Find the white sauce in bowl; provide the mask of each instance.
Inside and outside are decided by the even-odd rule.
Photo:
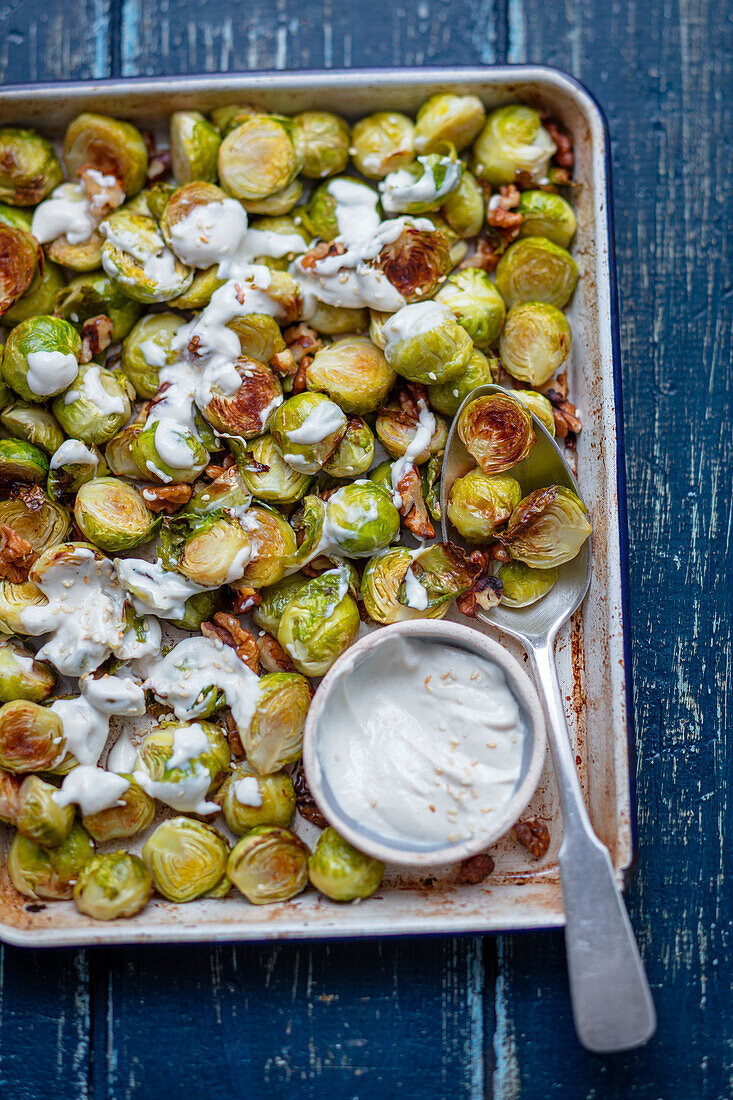
[[[335,687],[319,720],[318,754],[323,776],[341,810],[359,826],[387,842],[436,848],[466,841],[487,831],[492,817],[513,795],[520,775],[526,731],[518,703],[501,668],[488,659],[447,644],[396,637],[374,649]]]

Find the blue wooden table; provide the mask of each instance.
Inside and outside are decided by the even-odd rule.
[[[733,456],[733,235],[730,230],[733,201],[733,24],[725,4],[703,0],[235,0],[0,0],[0,77],[4,82],[251,69],[539,61],[564,68],[588,84],[608,113],[613,140],[628,472],[640,826],[639,868],[627,899],[659,1010],[659,1034],[641,1051],[603,1059],[586,1054],[573,1038],[561,935],[291,945],[71,951],[3,950],[0,956],[0,1096],[5,1100],[150,1097],[219,1100],[255,1097],[462,1098],[717,1100],[733,1095],[733,1008],[729,855],[732,801],[726,796],[731,774],[731,512]]]

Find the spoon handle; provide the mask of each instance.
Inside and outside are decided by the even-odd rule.
[[[563,819],[563,840],[558,854],[566,919],[565,936],[572,1005],[577,1034],[585,1049],[599,1053],[630,1049],[646,1042],[656,1030],[656,1013],[632,928],[615,877],[608,849],[595,835],[585,807],[570,740],[554,658],[554,638],[530,652],[544,699],[552,761],[560,793]]]

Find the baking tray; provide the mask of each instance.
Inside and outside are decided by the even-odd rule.
[[[172,110],[194,107],[204,111],[234,101],[248,101],[272,111],[290,114],[309,108],[331,109],[352,118],[389,107],[413,113],[428,96],[443,91],[478,94],[489,109],[515,99],[550,109],[571,132],[575,153],[577,235],[572,249],[582,273],[569,313],[574,337],[569,367],[570,395],[582,413],[584,427],[578,442],[577,473],[594,522],[592,587],[581,610],[559,635],[557,658],[579,773],[593,825],[610,852],[619,883],[623,886],[634,858],[635,807],[633,798],[628,640],[625,636],[627,554],[618,325],[613,255],[609,139],[602,111],[587,90],[569,76],[547,67],[412,69],[248,74],[45,84],[0,89],[0,124],[29,124],[58,139],[73,116],[86,109],[127,118],[157,130]],[[509,836],[491,850],[497,867],[488,880],[476,886],[458,885],[455,869],[389,869],[382,888],[364,904],[338,905],[311,890],[286,903],[259,907],[239,896],[178,905],[156,898],[138,917],[102,924],[86,918],[69,902],[41,906],[17,895],[5,870],[9,830],[0,838],[0,938],[13,944],[36,946],[144,942],[257,940],[508,931],[560,927],[564,922],[557,856],[562,830],[559,802],[549,761],[528,813],[548,823],[552,840],[548,854],[538,863]],[[308,840],[309,825],[298,828]]]

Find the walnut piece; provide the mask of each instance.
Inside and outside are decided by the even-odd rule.
[[[301,323],[287,327],[283,333],[288,350],[296,364],[300,364],[307,355],[312,356],[322,348],[322,342],[316,331],[305,323]]]
[[[245,753],[238,728],[231,714],[227,713],[224,717],[224,726],[226,731],[226,735],[229,742],[233,757],[237,760],[241,760],[245,758]]]
[[[85,321],[81,329],[82,349],[79,361],[83,364],[89,363],[110,345],[113,331],[113,324],[110,318],[105,314],[101,314]]]
[[[167,486],[152,486],[141,489],[141,494],[149,509],[156,513],[164,512],[171,515],[191,499],[192,491],[191,486],[186,484],[178,484]]]
[[[547,826],[536,818],[526,821],[520,821],[513,826],[513,833],[515,837],[532,855],[536,859],[540,859],[547,853],[550,843],[550,834]]]
[[[498,195],[493,195],[489,201],[487,212],[487,223],[492,227],[500,231],[506,244],[515,239],[519,232],[523,219],[522,214],[515,210],[520,201],[520,192],[514,184],[500,186]]]
[[[16,584],[27,581],[30,570],[33,564],[39,556],[28,541],[17,533],[13,528],[5,524],[0,524],[0,577]]]
[[[267,673],[284,672],[295,672],[295,667],[290,657],[274,637],[266,633],[262,633],[257,639],[260,662]]]
[[[202,633],[210,637],[217,637],[225,644],[234,649],[239,659],[257,675],[259,671],[259,652],[256,640],[252,632],[243,627],[239,621],[234,615],[224,612],[217,612],[214,616],[214,623],[203,623],[201,627]]]
[[[94,169],[93,165],[84,165],[79,169],[78,173],[87,195],[93,215],[101,219],[124,203],[125,192],[121,182],[113,176]]]
[[[300,762],[293,777],[293,782],[296,798],[296,803],[298,811],[303,818],[320,828],[327,828],[328,822],[321,812],[311,793],[302,761]]]
[[[490,240],[485,237],[478,237],[476,243],[476,251],[461,262],[458,268],[463,269],[477,267],[489,273],[495,269],[498,264],[504,249],[498,240]]]
[[[261,596],[259,592],[250,586],[243,586],[236,590],[236,594],[233,605],[233,611],[235,615],[244,614],[250,611],[261,603]]]
[[[483,881],[493,872],[495,865],[493,858],[488,853],[484,852],[463,860],[459,865],[457,876],[457,883],[464,885],[475,885]]]
[[[429,516],[423,493],[422,479],[416,465],[411,463],[400,478],[397,485],[397,490],[401,498],[401,502],[399,510],[409,530],[419,539],[431,539],[435,537],[435,530]]]

